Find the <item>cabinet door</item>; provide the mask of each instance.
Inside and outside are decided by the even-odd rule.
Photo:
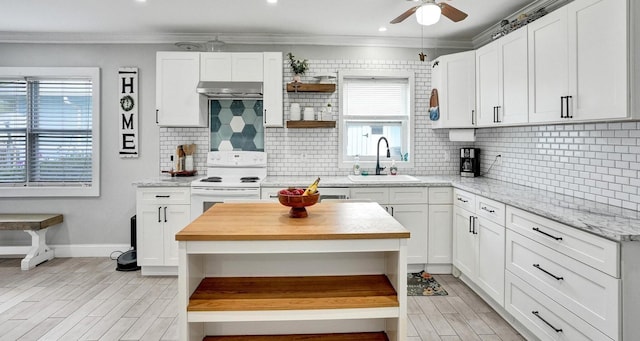
[[[505,260],[505,228],[482,217],[476,220],[477,242],[477,274],[476,283],[497,302],[502,306],[504,305],[504,282]]]
[[[429,220],[428,229],[428,248],[427,246],[428,253],[427,258],[429,264],[452,264],[452,231],[453,205],[449,204],[447,205],[429,205],[429,211],[428,216]]]
[[[175,239],[175,235],[187,225],[190,223],[190,205],[166,205],[166,221],[164,224],[164,233],[163,231],[164,239],[163,243],[164,253],[164,265],[173,266],[178,266],[178,243]]]
[[[552,12],[528,25],[529,83],[529,122],[536,122],[561,121],[561,97],[568,95],[568,41],[566,16],[567,11],[566,6]]]
[[[584,120],[618,118],[628,117],[628,81],[627,18],[626,1],[608,0],[577,0],[567,5],[568,18],[569,74],[569,93],[572,97],[570,102],[571,106],[570,113],[574,120]]]
[[[250,81],[263,82],[263,53],[233,53],[231,59],[231,80],[236,81]]]
[[[388,209],[389,197],[389,189],[384,187],[378,187],[376,188],[373,187],[369,188],[351,188],[350,193],[350,199],[365,199],[373,201],[378,203],[384,206]]]
[[[500,107],[499,88],[500,67],[498,54],[499,52],[499,40],[490,43],[480,48],[476,52],[476,91],[477,97],[476,102],[478,126],[489,126],[497,124],[496,115],[496,110],[499,105]]]
[[[427,232],[428,222],[428,205],[424,204],[417,204],[415,205],[391,205],[391,213],[397,221],[401,223],[404,227],[410,231],[411,235],[407,245],[407,264],[427,264],[427,254],[428,236]]]
[[[454,207],[453,226],[453,263],[461,272],[465,274],[473,280],[475,280],[476,272],[476,256],[477,245],[475,235],[473,233],[472,218],[472,213],[459,207]]]
[[[475,51],[468,51],[441,57],[440,73],[441,81],[441,89],[438,88],[440,112],[439,127],[475,127]]]
[[[283,61],[282,52],[264,52],[264,70],[263,93],[263,123],[264,127],[283,127]]]
[[[200,54],[201,65],[200,72],[200,81],[232,81],[232,72],[231,53],[219,52],[205,52]]]
[[[200,59],[198,53],[186,52],[158,52],[156,60],[156,98],[157,122],[160,126],[179,127],[207,127],[208,119],[206,107],[206,98],[197,94],[196,90],[200,77]]]
[[[497,120],[505,124],[512,124],[528,122],[528,72],[527,27],[523,27],[498,40],[498,44],[499,86],[498,85],[500,99],[497,110]]]
[[[163,248],[164,240],[163,225],[164,227],[162,206],[158,205],[138,205],[136,214],[137,216],[136,230],[137,248],[137,262],[139,266],[159,266],[164,264],[164,252]]]

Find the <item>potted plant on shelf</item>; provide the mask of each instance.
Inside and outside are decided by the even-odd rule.
[[[294,74],[293,81],[295,83],[300,83],[301,81],[301,75],[305,74],[305,73],[308,69],[308,60],[306,59],[302,60],[298,60],[294,57],[290,51],[287,55],[289,59],[289,63],[292,70]]]

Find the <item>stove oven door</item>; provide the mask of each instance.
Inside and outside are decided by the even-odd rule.
[[[253,200],[260,199],[260,190],[258,187],[254,188],[230,188],[210,187],[201,187],[191,187],[191,213],[190,217],[192,222],[194,220],[207,210],[216,204],[221,203],[228,199],[242,199]]]

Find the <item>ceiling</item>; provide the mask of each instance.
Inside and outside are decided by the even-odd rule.
[[[389,24],[390,21],[417,3],[406,0],[280,0],[274,5],[262,0],[147,0],[143,2],[135,0],[0,0],[0,42],[137,42],[160,43],[187,41],[205,42],[216,37],[227,43],[274,44],[288,44],[410,46],[470,47],[475,37],[499,21],[540,0],[442,0],[470,15],[464,20],[455,24],[443,16],[436,25],[424,26],[418,25],[413,15],[400,24]],[[386,32],[378,32],[380,26],[388,27]]]

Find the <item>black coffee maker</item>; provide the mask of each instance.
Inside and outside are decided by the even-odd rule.
[[[480,176],[480,149],[476,148],[460,148],[460,175],[463,177],[475,177]]]

